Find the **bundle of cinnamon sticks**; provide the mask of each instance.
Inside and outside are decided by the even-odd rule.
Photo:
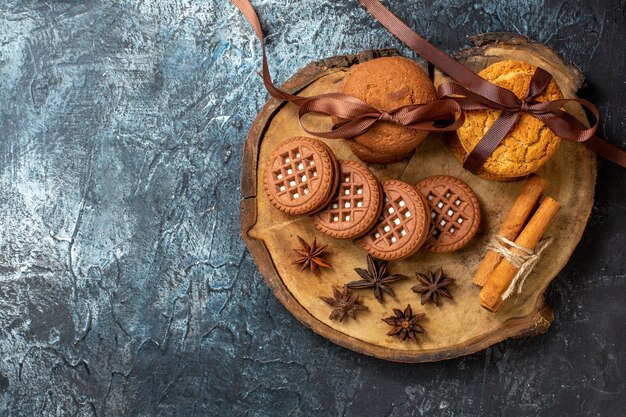
[[[508,213],[498,233],[499,236],[513,242],[517,246],[531,251],[536,248],[549,226],[552,220],[560,208],[560,204],[549,197],[545,197],[537,209],[537,206],[547,186],[547,181],[543,178],[533,174],[525,183],[521,192]],[[494,312],[498,311],[504,300],[503,294],[509,289],[515,276],[519,269],[497,251],[489,250],[474,276],[473,283],[482,287],[479,297],[481,305],[487,309]],[[522,250],[512,247],[508,250],[514,253],[522,254]]]

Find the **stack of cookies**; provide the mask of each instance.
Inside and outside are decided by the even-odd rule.
[[[292,215],[310,215],[314,226],[322,233],[337,239],[358,239],[359,244],[374,257],[386,260],[395,260],[409,257],[422,247],[433,252],[450,252],[459,249],[469,242],[476,232],[480,223],[480,208],[475,194],[465,183],[453,177],[445,176],[429,177],[419,182],[416,187],[398,180],[388,180],[381,184],[373,172],[363,164],[349,160],[338,162],[330,149],[321,140],[305,137],[294,137],[285,141],[272,152],[265,166],[264,179],[264,188],[271,204],[279,210]]]
[[[316,212],[328,204],[338,186],[339,175],[338,162],[329,147],[319,140],[305,137],[293,137],[283,142],[273,153],[267,163],[264,178],[264,186],[266,193],[274,207],[288,214],[308,214]]]
[[[433,83],[427,74],[413,61],[403,57],[395,56],[378,58],[352,66],[341,84],[340,91],[345,94],[351,95],[366,102],[381,111],[391,111],[407,105],[424,104],[437,100],[437,96]],[[427,136],[428,132],[408,128],[404,126],[388,122],[378,122],[366,132],[346,141],[353,153],[362,161],[381,164],[395,162],[408,157]],[[335,124],[342,121],[335,118]]]
[[[542,121],[527,113],[522,113],[518,122],[486,161],[477,174],[486,179],[498,181],[512,181],[521,179],[538,170],[552,156],[559,146],[560,140]],[[466,111],[464,124],[454,134],[450,135],[450,145],[456,159],[462,163],[494,122],[500,116],[501,110],[477,110],[475,111]],[[533,75],[537,67],[519,61],[508,60],[495,63],[479,72],[480,76],[494,84],[512,91],[521,99],[526,95]],[[563,95],[553,78],[542,94],[536,98],[541,102],[562,99]]]

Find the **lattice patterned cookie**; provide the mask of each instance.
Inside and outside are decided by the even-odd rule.
[[[481,212],[479,204],[475,194],[468,185],[459,179],[449,176],[442,175],[429,177],[422,180],[416,185],[416,189],[426,198],[431,210],[430,214],[434,227],[430,235],[424,244],[424,248],[433,252],[453,252],[465,246],[475,235],[480,224]]]
[[[264,178],[264,185],[265,191],[272,205],[283,212],[290,214],[311,214],[326,206],[334,194],[338,184],[338,163],[332,151],[321,140],[305,137],[293,137],[283,142],[272,152],[265,167]]]
[[[405,258],[416,252],[422,245],[428,236],[430,221],[428,206],[424,198],[410,185],[398,180],[388,180],[383,183],[384,200],[382,213],[375,227],[363,237],[359,241],[365,250],[376,258],[387,260],[395,260]]]
[[[381,211],[383,199],[381,186],[375,175],[366,167],[358,162],[346,160],[340,162],[339,186],[329,206],[312,216],[313,225],[323,233],[338,239],[353,239],[361,236],[373,227]]]

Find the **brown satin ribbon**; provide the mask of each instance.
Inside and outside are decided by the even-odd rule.
[[[260,41],[262,49],[262,78],[265,86],[270,95],[278,99],[285,100],[295,104],[299,107],[298,115],[300,125],[304,131],[310,134],[328,139],[351,138],[359,135],[366,131],[378,121],[383,121],[401,124],[411,129],[440,132],[457,130],[463,123],[464,119],[460,104],[455,100],[444,98],[431,103],[405,106],[389,112],[382,111],[355,97],[339,93],[332,93],[309,97],[294,95],[278,88],[273,83],[268,66],[261,24],[256,13],[248,0],[230,0],[239,9],[255,31]],[[337,126],[332,131],[322,132],[311,131],[304,126],[302,120],[307,113],[317,113],[336,116],[346,121]]]
[[[263,70],[261,75],[266,88],[273,97],[291,102],[299,106],[299,123],[307,133],[329,139],[350,138],[363,133],[378,121],[394,122],[414,129],[430,131],[454,131],[464,123],[463,111],[493,109],[502,110],[501,114],[467,158],[465,167],[473,172],[477,171],[497,147],[519,119],[521,112],[528,112],[545,123],[559,136],[572,142],[584,142],[589,148],[605,158],[626,168],[626,152],[606,142],[594,135],[598,122],[598,111],[592,103],[581,99],[566,99],[540,103],[534,99],[546,89],[552,75],[539,68],[533,76],[526,96],[521,100],[511,91],[500,87],[485,80],[431,44],[408,27],[377,0],[358,0],[361,5],[391,32],[416,52],[457,81],[443,84],[438,89],[440,100],[427,104],[407,106],[388,112],[378,110],[361,100],[345,94],[335,93],[309,97],[294,95],[278,88],[273,84],[268,67],[261,25],[249,0],[231,0],[252,26],[261,42],[263,58]],[[307,129],[302,123],[303,116],[311,112],[331,115],[348,120],[330,132],[315,132]],[[588,128],[560,108],[567,102],[577,102],[589,110],[595,117],[594,125]],[[435,122],[446,122],[443,128]]]
[[[499,109],[502,113],[468,156],[464,165],[469,171],[476,172],[484,163],[519,119],[521,112],[527,112],[542,121],[558,136],[571,142],[584,142],[586,146],[601,156],[621,166],[626,168],[626,152],[604,141],[594,134],[598,127],[599,112],[593,104],[583,99],[567,99],[545,102],[539,102],[535,100],[546,88],[552,77],[549,73],[539,68],[532,77],[529,90],[524,98],[520,100],[512,91],[500,87],[485,80],[431,44],[412,30],[377,0],[358,0],[363,7],[387,29],[417,53],[457,81],[440,85],[438,91],[440,98],[448,97],[457,101],[464,110]],[[588,129],[570,114],[562,110],[562,106],[569,102],[576,102],[591,112],[595,118],[593,125]]]

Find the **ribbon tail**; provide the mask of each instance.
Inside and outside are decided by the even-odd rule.
[[[545,115],[537,115],[538,118],[543,121],[559,136],[564,139],[574,142],[583,142],[585,146],[600,156],[623,167],[626,167],[626,151],[618,147],[607,142],[594,134],[598,126],[598,111],[593,105],[585,100],[575,99],[580,104],[590,109],[596,119],[594,124],[589,128],[583,125],[580,121],[570,114],[564,111],[559,109]],[[570,132],[572,126],[579,131]],[[564,126],[560,125],[565,121]]]
[[[264,38],[260,21],[251,3],[247,0],[231,0],[234,6],[238,8],[255,32],[260,42],[262,51],[262,72],[261,76],[264,84],[268,92],[272,97],[293,102],[299,106],[305,98],[300,96],[294,95],[275,86],[272,80],[267,59]]]
[[[606,159],[623,167],[626,167],[626,151],[623,150],[609,143],[594,135],[588,140],[583,143],[592,151]]]

